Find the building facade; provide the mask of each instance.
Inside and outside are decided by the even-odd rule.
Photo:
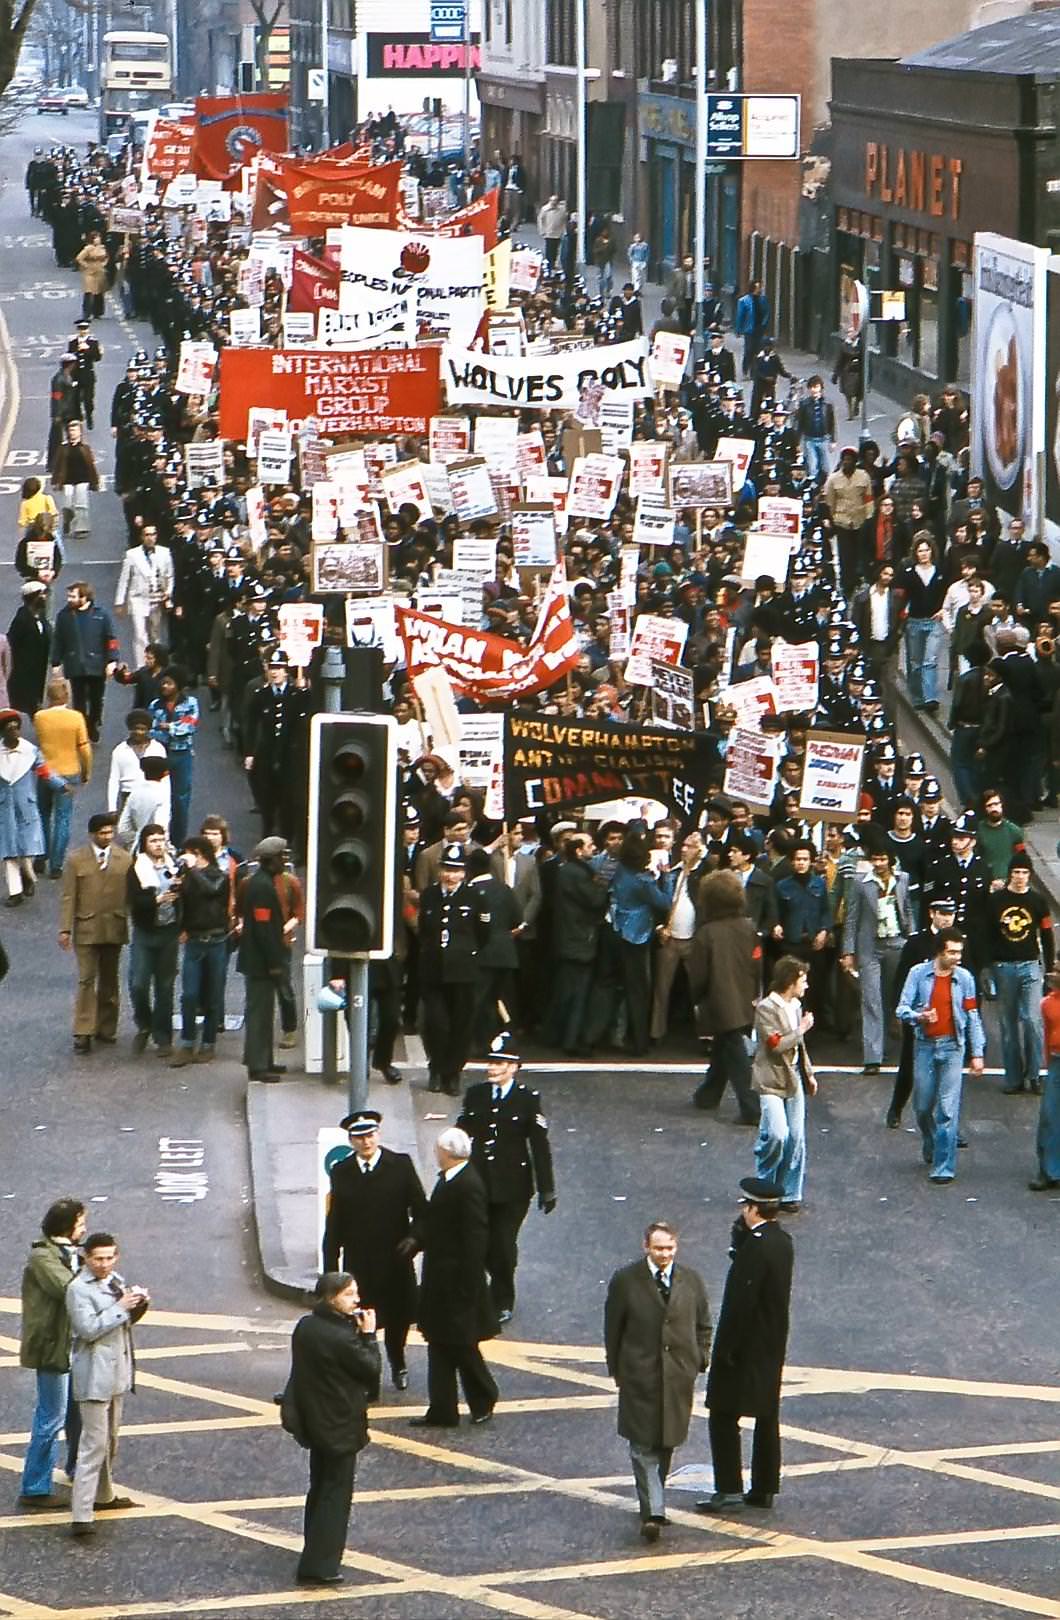
[[[518,154],[526,168],[533,188],[532,201],[538,201],[539,181],[538,162],[545,122],[546,11],[543,5],[510,0],[483,0],[482,63],[477,79],[481,124],[481,152],[491,160],[498,155],[505,161]]]

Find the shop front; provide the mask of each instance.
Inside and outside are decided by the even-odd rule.
[[[1001,75],[970,75],[916,68],[898,62],[833,61],[833,150],[830,185],[833,220],[833,304],[829,326],[836,337],[848,331],[853,282],[860,279],[873,291],[901,291],[905,299],[905,320],[873,324],[870,333],[872,385],[905,402],[917,391],[934,392],[948,380],[968,388],[972,374],[972,245],[976,231],[991,231],[1017,238],[1024,236],[1033,178],[1012,81]]]
[[[544,122],[544,82],[517,82],[501,76],[495,67],[479,75],[477,81],[481,118],[481,151],[490,159],[498,152],[506,159],[518,151],[526,169],[531,190],[527,205],[534,208],[540,204],[540,145]]]
[[[639,226],[651,248],[655,274],[663,278],[695,245],[695,209],[696,105],[692,95],[646,91],[638,97],[640,147]],[[718,290],[732,294],[739,274],[740,195],[738,165],[714,163],[707,165],[707,250],[711,263],[711,278]]]

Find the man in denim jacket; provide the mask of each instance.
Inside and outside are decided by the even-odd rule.
[[[958,1127],[966,1045],[970,1047],[970,1070],[982,1074],[985,1036],[977,1004],[976,987],[972,974],[960,965],[964,948],[964,936],[956,929],[942,929],[938,936],[935,956],[911,968],[900,995],[897,1011],[899,1020],[914,1027],[914,1108],[921,1131],[924,1162],[930,1167],[930,1181],[937,1185],[947,1185],[955,1178]]]

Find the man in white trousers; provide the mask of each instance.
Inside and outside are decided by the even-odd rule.
[[[132,658],[133,668],[143,665],[147,643],[152,642],[167,642],[165,618],[172,605],[174,573],[171,550],[158,544],[158,529],[149,523],[142,528],[140,543],[126,550],[115,596],[115,608],[120,616],[127,611],[131,620],[133,645]]]

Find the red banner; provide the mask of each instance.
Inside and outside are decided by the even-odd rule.
[[[194,124],[159,118],[155,122],[150,138],[146,143],[144,155],[144,174],[167,181],[190,170],[195,128]]]
[[[220,437],[232,440],[246,440],[248,410],[255,407],[285,408],[289,422],[312,421],[323,437],[380,437],[428,434],[430,418],[441,409],[440,350],[423,346],[412,350],[330,351],[223,348],[220,363]]]
[[[322,236],[328,228],[349,225],[372,228],[393,228],[397,222],[397,204],[402,165],[400,161],[368,168],[346,163],[317,161],[309,163],[285,163],[280,180],[286,195],[290,225],[293,235]]]
[[[532,642],[528,647],[496,635],[445,622],[396,604],[396,623],[404,645],[410,678],[436,665],[443,668],[453,688],[477,701],[506,700],[550,689],[575,666],[582,652],[573,628],[565,599],[554,595],[546,602]]]
[[[193,159],[195,173],[201,178],[230,180],[259,152],[285,152],[288,146],[287,123],[287,94],[262,92],[237,96],[196,98],[196,117]]]
[[[340,275],[336,267],[311,255],[304,250],[295,248],[293,256],[292,281],[288,296],[287,309],[293,312],[315,312],[321,308],[338,309]]]
[[[463,237],[477,234],[483,237],[485,250],[489,251],[496,245],[498,228],[499,189],[495,188],[464,208],[438,221],[421,222],[410,218],[401,210],[399,218],[400,228],[420,233],[428,233],[448,237]]]

